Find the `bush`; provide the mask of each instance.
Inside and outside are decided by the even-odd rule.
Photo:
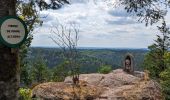
[[[170,68],[168,68],[168,69],[162,72],[161,72],[160,76],[161,78],[160,82],[162,86],[163,92],[165,96],[166,100],[170,100]]]
[[[31,97],[31,92],[32,94],[31,89],[21,88],[20,87],[19,92],[20,98],[18,99],[23,100],[32,100]]]
[[[65,61],[59,65],[55,67],[54,67],[53,71],[52,80],[56,82],[62,82],[66,79],[64,78],[68,76],[69,68],[69,62],[67,61]]]
[[[109,65],[103,65],[99,68],[98,72],[100,73],[107,74],[112,71],[112,67]]]
[[[166,52],[164,56],[164,61],[166,65],[167,68],[163,71],[161,72],[159,76],[160,76],[160,83],[162,87],[163,92],[165,96],[165,100],[170,100],[170,52]]]

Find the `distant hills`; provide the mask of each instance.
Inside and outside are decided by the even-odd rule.
[[[79,59],[79,63],[81,63],[81,72],[84,73],[90,73],[97,72],[98,68],[102,65],[111,65],[113,69],[116,69],[122,67],[123,64],[122,64],[124,57],[126,53],[130,53],[134,56],[135,64],[135,70],[142,70],[142,64],[144,59],[144,55],[148,52],[148,50],[144,48],[139,49],[127,48],[93,48],[89,47],[91,48],[78,48],[79,54],[80,52],[78,59]],[[63,62],[62,55],[61,55],[62,53],[60,49],[58,48],[53,48],[35,47],[31,47],[29,52],[28,55],[28,59],[30,62],[36,58],[38,56],[39,56],[43,57],[46,62],[48,67],[52,68],[56,66],[57,66]]]
[[[109,47],[78,47],[78,49],[106,49],[119,50],[146,50],[147,52],[148,48],[127,48],[119,47],[115,48]],[[47,47],[35,46],[30,47],[33,48],[50,48],[54,49],[55,48],[59,49],[59,47]]]

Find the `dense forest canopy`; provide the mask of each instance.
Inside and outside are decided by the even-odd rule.
[[[142,65],[144,57],[144,55],[149,51],[146,49],[94,49],[90,49],[86,48],[88,49],[78,49],[79,53],[80,53],[79,58],[80,63],[81,61],[82,66],[81,71],[84,72],[90,73],[93,72],[97,72],[97,70],[102,64],[105,65],[111,65],[113,69],[120,68],[122,68],[122,64],[124,59],[124,57],[126,54],[127,53],[131,53],[134,55],[135,63],[135,70],[143,70]],[[31,61],[35,58],[40,55],[43,57],[47,64],[49,68],[52,68],[62,63],[63,61],[62,55],[61,53],[61,49],[57,48],[44,48],[32,47],[31,46],[30,51],[28,54],[28,60]]]

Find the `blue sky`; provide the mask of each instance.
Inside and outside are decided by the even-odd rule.
[[[41,17],[46,16],[48,17],[42,19],[44,22],[43,26],[41,27],[36,28],[34,32],[34,39],[32,43],[32,46],[50,47],[57,47],[57,46],[49,37],[51,32],[52,26],[57,25],[60,23],[66,25],[73,22],[78,24],[80,27],[80,38],[78,44],[79,47],[100,47],[117,48],[115,47],[124,48],[147,48],[148,45],[152,44],[154,39],[155,39],[156,34],[159,33],[159,32],[156,27],[159,24],[156,24],[152,26],[145,27],[145,23],[141,23],[137,22],[138,18],[125,12],[123,8],[121,7],[115,7],[111,4],[114,4],[114,0],[71,0],[71,5],[65,5],[65,6],[58,10],[49,10],[40,12]],[[170,17],[170,14],[167,14],[167,18]]]

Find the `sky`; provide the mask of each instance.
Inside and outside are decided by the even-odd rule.
[[[159,32],[156,28],[157,24],[150,26],[146,27],[144,22],[142,23],[138,22],[138,18],[134,16],[127,13],[126,12],[122,7],[115,7],[114,4],[113,0],[70,0],[71,4],[69,5],[64,5],[61,9],[55,10],[50,10],[42,11],[40,12],[40,16],[43,21],[43,26],[41,27],[37,27],[34,31],[34,38],[32,42],[31,46],[37,47],[59,47],[49,38],[53,33],[50,31],[53,30],[53,27],[58,25],[61,24],[65,26],[69,26],[70,23],[74,23],[79,26],[79,37],[78,46],[81,47],[94,47],[115,48],[146,48],[153,43],[156,38],[156,34],[160,33]],[[170,14],[167,14],[167,18],[170,17]],[[169,21],[168,20],[167,21],[170,22],[170,18]]]

